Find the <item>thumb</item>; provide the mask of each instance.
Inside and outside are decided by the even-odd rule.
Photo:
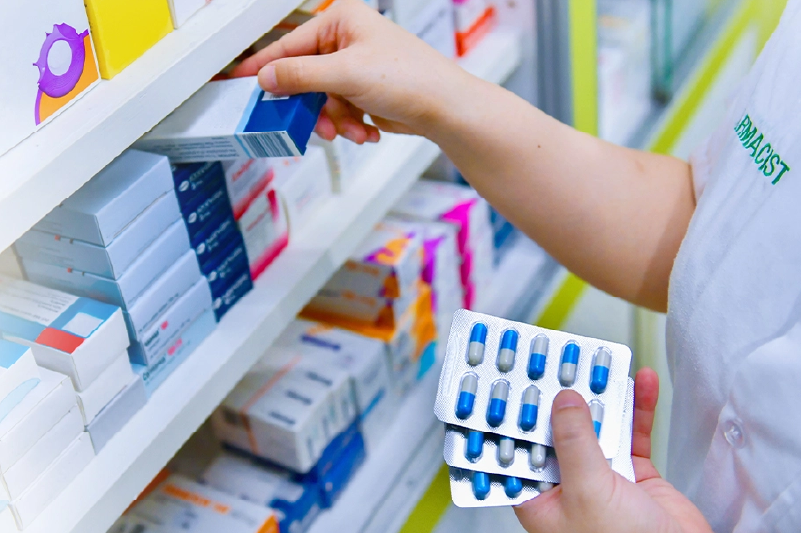
[[[266,91],[278,94],[287,95],[309,92],[321,92],[341,94],[339,88],[341,77],[337,72],[335,54],[327,55],[305,56],[279,59],[263,67],[258,74],[259,84]]]
[[[610,468],[599,446],[588,406],[581,395],[571,390],[566,390],[559,393],[553,402],[551,419],[554,447],[559,463],[561,486],[564,493],[591,491],[596,492],[605,474],[609,472]]]

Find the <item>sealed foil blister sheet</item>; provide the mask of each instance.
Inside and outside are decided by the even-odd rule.
[[[441,422],[481,432],[493,433],[523,441],[540,443],[552,447],[550,413],[553,400],[560,390],[570,388],[583,396],[595,413],[602,411],[602,419],[598,425],[600,444],[606,458],[616,457],[619,448],[624,405],[632,354],[628,346],[537,327],[460,309],[455,314],[449,338],[435,406],[435,414]],[[611,361],[606,368],[605,387],[601,392],[594,392],[591,385],[598,374],[595,362],[597,353]],[[524,397],[538,397],[534,428],[521,429],[522,421],[530,419],[531,410],[524,403]],[[535,347],[544,354],[536,359],[542,363],[540,375],[534,379],[530,378],[535,359],[532,355]],[[475,390],[469,414],[464,417],[463,389]],[[505,395],[504,413],[498,416],[497,403],[490,400]],[[478,364],[470,364],[469,359],[476,363],[476,347],[483,348],[483,357]],[[571,376],[564,368],[572,372],[572,381],[560,381],[560,376]],[[563,357],[576,363],[562,364]],[[476,331],[483,342],[476,342]],[[493,425],[488,421],[491,412],[493,417]]]
[[[515,506],[535,498],[558,482],[558,462],[554,460],[557,478],[539,481],[525,478],[524,468],[512,470],[508,468],[503,471],[496,461],[494,466],[487,464],[490,468],[485,471],[478,468],[476,464],[458,460],[459,464],[470,464],[470,467],[458,467],[449,464],[451,495],[455,505],[466,508],[475,507],[488,507]],[[634,381],[629,379],[626,393],[624,411],[624,422],[621,434],[621,444],[619,452],[614,458],[608,460],[612,469],[630,482],[636,481],[631,453],[631,444],[634,403]],[[446,462],[449,456],[447,435],[451,433],[451,428],[446,428]],[[552,474],[554,470],[548,469],[548,475]]]

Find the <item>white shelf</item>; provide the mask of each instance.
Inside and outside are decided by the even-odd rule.
[[[348,192],[331,200],[302,234],[295,237],[288,248],[255,284],[255,289],[234,307],[210,336],[165,382],[145,406],[108,444],[101,453],[33,524],[25,533],[103,533],[197,429],[305,304],[341,265],[370,230],[438,155],[439,149],[432,143],[419,137],[386,135],[373,158],[365,167]],[[520,58],[519,35],[495,33],[488,36],[464,63],[471,72],[495,82],[503,81],[514,69]]]
[[[8,247],[47,213],[68,197],[142,135],[158,123],[245,49],[295,8],[301,0],[215,0],[202,9],[183,26],[168,34],[151,49],[112,80],[104,80],[43,128],[0,157],[0,251]]]

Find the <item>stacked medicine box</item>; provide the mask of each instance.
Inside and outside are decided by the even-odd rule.
[[[20,529],[27,527],[78,474],[113,433],[144,404],[141,380],[132,373],[125,350],[128,344],[128,337],[120,309],[90,299],[76,297],[20,280],[0,277],[0,424],[0,523],[7,523],[11,514]],[[129,398],[139,391],[139,400]],[[122,403],[130,404],[121,410],[118,406]]]
[[[367,448],[376,445],[391,418],[392,400],[388,368],[383,343],[348,332],[309,322],[297,321],[288,328],[223,402],[212,418],[213,427],[219,439],[230,449],[269,469],[260,474],[291,480],[301,497],[282,496],[272,489],[269,498],[262,494],[255,499],[280,509],[284,516],[280,528],[294,531],[291,522],[308,522],[318,508],[330,508],[364,458]],[[236,483],[230,469],[247,469],[242,459],[220,458],[205,475],[206,481],[219,489],[236,492],[253,490]]]
[[[381,222],[368,236],[345,263],[309,303],[302,313],[301,317],[335,326],[384,343],[396,394],[403,395],[434,364],[436,328],[432,311],[431,287],[421,279],[424,253],[424,236],[420,228],[409,226],[404,227],[394,222]]]
[[[224,169],[219,161],[173,165],[172,170],[175,188],[181,215],[188,231],[191,246],[196,255],[197,262],[211,292],[215,316],[219,321],[233,305],[252,289],[253,285],[245,243],[234,216],[227,190]]]
[[[143,379],[148,396],[214,327],[211,296],[207,282],[201,274],[184,225],[174,189],[169,163],[164,157],[128,149],[17,241],[15,248],[26,276],[31,281],[121,307],[130,342],[128,356]]]

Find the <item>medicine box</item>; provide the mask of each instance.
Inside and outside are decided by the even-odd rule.
[[[12,502],[11,506],[20,529],[27,528],[41,513],[77,476],[90,462],[95,454],[88,434],[83,432],[66,448],[61,453],[23,494]]]
[[[111,79],[143,54],[162,38],[173,30],[173,26],[167,0],[137,0],[137,2],[120,2],[116,0],[84,0],[98,57],[101,75],[105,79]]]
[[[0,130],[0,155],[2,155],[70,105],[89,90],[100,79],[83,1],[65,0],[57,2],[42,0],[5,0],[0,21],[0,70],[4,73],[0,82],[0,107],[3,111],[3,126]]]
[[[182,26],[188,19],[202,7],[207,4],[210,0],[169,0],[169,6],[173,24],[175,28]]]
[[[290,236],[298,234],[310,221],[315,219],[320,207],[333,195],[332,182],[324,151],[321,147],[310,146],[304,158],[292,158],[273,161],[273,168],[275,173],[274,186],[286,212]]]
[[[331,174],[333,192],[340,194],[350,189],[363,166],[375,152],[377,145],[370,143],[359,145],[339,136],[332,141],[326,141],[313,133],[309,144],[322,147],[325,151]]]
[[[205,485],[199,484],[179,475],[172,475],[145,498],[138,502],[129,512],[130,517],[143,520],[143,525],[170,526],[168,530],[172,530],[173,525],[180,522],[182,532],[191,533],[278,533],[278,522],[274,512],[266,507],[234,497]],[[132,531],[149,531],[148,526]]]
[[[348,291],[364,296],[395,298],[402,296],[405,290],[416,294],[415,285],[421,274],[423,254],[423,244],[421,232],[412,228],[403,228],[382,223],[378,225],[358,247],[348,260],[331,278],[325,285],[325,291],[340,292]]]
[[[190,240],[194,240],[195,238],[205,225],[215,218],[230,216],[232,212],[224,181],[220,174],[220,180],[212,186],[199,192],[195,197],[182,206],[182,215],[187,225],[190,236]]]
[[[130,339],[132,343],[143,340],[144,332],[176,301],[188,291],[201,275],[194,252],[187,250],[173,265],[150,285],[123,314],[127,325]]]
[[[164,350],[192,323],[206,310],[211,308],[212,304],[211,294],[206,280],[201,276],[188,291],[171,305],[157,321],[143,331],[138,342],[131,344],[128,352],[131,363],[150,366],[157,363]]]
[[[212,271],[230,252],[235,246],[244,244],[241,234],[232,215],[228,212],[208,222],[200,232],[190,242],[196,254],[201,271],[206,274]]]
[[[354,321],[379,326],[393,327],[396,321],[400,319],[409,307],[416,300],[417,294],[413,289],[406,289],[401,297],[393,298],[359,295],[349,290],[343,291],[333,291],[323,288],[310,301],[307,305],[307,309],[319,316],[335,316]]]
[[[14,245],[16,251],[22,258],[83,271],[109,278],[119,279],[137,258],[152,243],[181,216],[174,193],[170,192],[163,195],[133,221],[106,247],[66,238],[36,230],[27,231]]]
[[[82,296],[91,298],[126,309],[131,308],[143,292],[163,273],[191,248],[185,224],[182,220],[177,220],[139,255],[123,274],[116,280],[72,268],[53,265],[27,259],[21,261],[27,279],[38,284]]]
[[[156,361],[151,366],[134,365],[134,372],[141,376],[144,383],[146,393],[149,398],[155,391],[169,376],[216,328],[216,322],[212,309],[207,309],[201,315],[162,351]]]
[[[212,417],[213,427],[220,440],[234,447],[300,473],[308,472],[315,464],[328,444],[343,427],[331,389],[317,379],[310,379],[297,360],[282,368],[261,367],[262,359],[240,382],[223,402]]]
[[[0,422],[40,383],[40,372],[30,347],[0,338]]]
[[[0,501],[0,531],[11,533],[18,531],[17,525],[11,508],[8,501]]]
[[[314,470],[309,475],[298,477],[304,481],[316,478],[316,482],[320,491],[321,499],[321,507],[326,508],[331,508],[348,483],[359,466],[365,461],[365,444],[361,433],[355,423],[335,439],[327,448]]]
[[[182,164],[171,164],[174,187],[180,205],[185,206],[191,201],[202,191],[218,182],[223,174],[223,168],[219,161],[209,162]]]
[[[38,230],[106,247],[140,214],[164,194],[173,190],[169,162],[165,157],[134,150],[128,150],[110,163],[87,183],[33,227]]]
[[[76,405],[75,393],[72,384],[67,376],[41,368],[41,381],[0,423],[0,470],[7,469],[14,464],[43,436]]]
[[[95,452],[99,453],[117,432],[125,426],[128,422],[147,402],[147,395],[145,390],[144,383],[139,375],[134,375],[123,390],[116,395],[98,414],[85,429],[90,435]]]
[[[205,275],[210,287],[213,296],[223,294],[242,273],[248,269],[248,259],[243,243],[234,243],[231,244],[225,252],[219,254],[220,258],[217,262],[207,267]]]
[[[246,264],[244,269],[237,276],[233,277],[227,285],[224,285],[222,290],[218,293],[212,293],[212,308],[215,314],[215,317],[219,322],[225,314],[243,297],[253,288],[250,270]]]
[[[288,326],[274,343],[268,353],[288,347],[302,351],[303,357],[318,365],[333,364],[347,372],[351,378],[361,429],[368,451],[376,447],[381,440],[392,419],[392,413],[397,403],[392,387],[388,362],[384,343],[349,331],[310,321],[296,320]]]
[[[273,171],[270,158],[240,158],[232,160],[222,161],[221,163],[229,196],[235,216],[238,220],[244,212],[250,203],[273,178]]]
[[[15,463],[2,473],[2,483],[0,483],[0,499],[13,501],[21,497],[25,490],[32,486],[36,480],[83,431],[84,427],[80,411],[76,405],[51,428]]]
[[[202,474],[202,483],[240,499],[277,510],[280,533],[288,533],[306,531],[319,513],[320,501],[317,484],[295,482],[288,472],[279,468],[257,463],[246,458],[224,453],[215,459]]]
[[[77,393],[77,399],[83,419],[83,426],[89,425],[103,408],[126,386],[134,376],[126,351],[122,351],[96,381],[85,390]]]
[[[246,158],[299,156],[305,154],[307,142],[327,97],[322,93],[308,93],[287,97],[265,93],[258,85],[256,76],[209,82],[152,130],[135,143],[136,148],[166,155],[175,163],[185,163]]]
[[[68,375],[78,391],[83,391],[96,379],[115,357],[128,346],[128,338],[121,310],[116,307],[86,298],[77,297],[28,282],[0,276],[0,335],[9,340],[31,347],[37,363],[41,366]]]
[[[455,16],[456,40],[457,52],[460,57],[464,56],[478,44],[481,40],[493,27],[496,21],[496,12],[494,6],[485,0],[453,0]]]

